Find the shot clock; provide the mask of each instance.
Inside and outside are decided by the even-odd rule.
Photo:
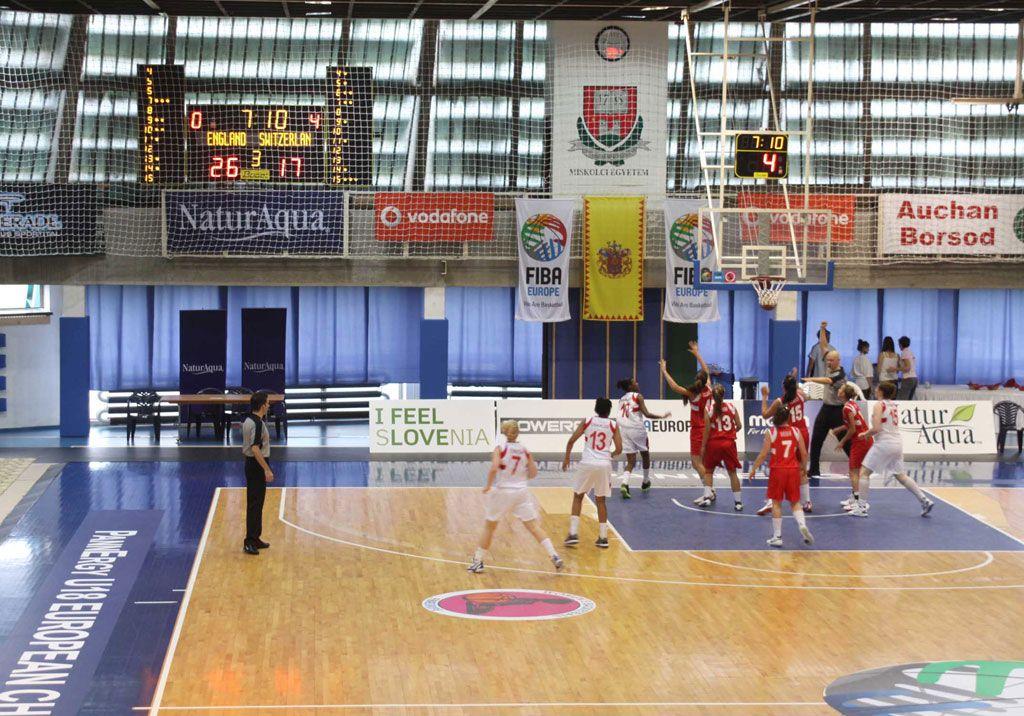
[[[735,136],[734,173],[738,178],[759,179],[782,179],[788,176],[788,135],[779,133],[740,133]]]

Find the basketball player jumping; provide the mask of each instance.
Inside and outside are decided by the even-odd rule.
[[[505,420],[500,427],[508,442],[494,448],[485,488],[485,523],[483,533],[468,571],[478,573],[484,570],[484,558],[490,547],[497,524],[505,515],[514,514],[547,552],[556,570],[563,568],[563,562],[555,550],[551,540],[544,532],[540,525],[537,502],[527,488],[528,481],[536,477],[538,469],[530,452],[518,442],[519,429],[516,420]]]
[[[691,409],[690,426],[690,451],[691,461],[703,484],[703,494],[693,502],[696,506],[707,507],[716,501],[711,472],[707,470],[701,460],[705,410],[708,402],[712,398],[711,390],[708,385],[710,378],[708,367],[700,353],[698,343],[692,340],[688,347],[700,366],[694,383],[688,387],[680,387],[669,374],[664,359],[659,362],[662,374],[671,390],[683,396],[685,400],[690,402]]]
[[[636,457],[639,452],[642,464],[643,478],[641,489],[645,493],[651,489],[649,443],[647,431],[643,421],[644,417],[654,420],[660,420],[671,416],[670,412],[659,416],[648,410],[635,378],[626,378],[618,382],[618,387],[625,392],[619,400],[618,424],[622,436],[623,452],[626,456],[626,468],[621,478],[620,487],[621,496],[625,499],[630,499],[629,481],[636,463]]]
[[[609,548],[606,499],[611,493],[611,471],[612,459],[622,452],[622,439],[615,420],[609,418],[612,405],[609,398],[597,398],[595,405],[596,416],[581,421],[568,441],[562,466],[563,471],[568,470],[573,446],[581,436],[584,440],[583,455],[575,474],[575,482],[569,532],[564,542],[565,546],[576,546],[579,541],[579,523],[583,500],[586,494],[593,488],[598,513],[599,536],[595,543],[598,548]]]

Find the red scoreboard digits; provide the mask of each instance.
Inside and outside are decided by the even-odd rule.
[[[734,172],[737,177],[753,179],[781,179],[788,176],[788,135],[779,133],[741,133],[736,135],[734,158]]]

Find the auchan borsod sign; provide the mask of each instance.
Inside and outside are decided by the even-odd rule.
[[[974,256],[1014,254],[1024,254],[1024,196],[1006,195],[883,194],[878,197],[879,247],[883,255],[903,254],[940,256],[947,255]]]
[[[436,242],[441,241],[491,241],[493,237],[494,197],[493,193],[395,193],[381,192],[374,195],[375,234],[378,241]]]

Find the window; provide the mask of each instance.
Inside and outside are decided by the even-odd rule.
[[[17,314],[35,312],[45,312],[49,309],[44,286],[36,284],[18,285],[0,285],[0,314]]]

